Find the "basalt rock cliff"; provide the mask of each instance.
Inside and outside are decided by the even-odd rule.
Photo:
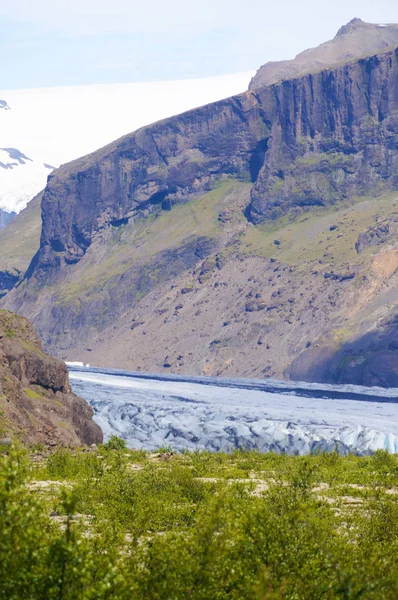
[[[164,210],[210,191],[220,179],[230,177],[253,183],[247,214],[249,221],[257,223],[311,206],[327,206],[345,198],[398,189],[398,48],[340,67],[243,94],[184,114],[142,129],[91,155],[62,167],[50,176],[42,201],[43,225],[40,250],[32,269],[38,277],[53,278],[55,269],[78,262],[90,246],[95,235],[106,228],[123,225],[138,215],[151,213],[160,207]]]
[[[64,363],[45,354],[38,338],[28,321],[24,318],[7,311],[0,311],[0,444],[15,436],[28,445],[40,443],[49,446],[77,446],[102,442],[102,431],[92,420],[92,410],[86,402],[73,394],[70,388],[67,369]]]
[[[62,356],[76,357],[133,368],[257,376],[297,376],[336,381],[350,362],[344,348],[354,339],[361,338],[390,316],[396,305],[396,240],[393,236],[359,254],[358,245],[383,220],[395,219],[398,181],[398,48],[392,48],[371,56],[256,89],[143,128],[86,157],[61,167],[50,176],[42,200],[42,229],[40,246],[21,284],[4,298],[4,305],[32,317],[47,346]],[[320,347],[345,355],[332,372],[319,367]],[[293,369],[301,354],[309,359]],[[387,308],[383,301],[388,291],[392,300]]]

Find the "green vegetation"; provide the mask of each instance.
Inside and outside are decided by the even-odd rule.
[[[353,261],[357,264],[365,263],[370,255],[376,249],[372,248],[358,256],[355,247],[359,233],[365,231],[380,219],[387,218],[397,211],[397,194],[386,194],[376,198],[364,197],[352,199],[348,202],[337,202],[333,207],[323,208],[318,207],[304,213],[298,217],[291,214],[261,226],[251,227],[246,230],[242,240],[242,252],[267,257],[275,257],[284,262],[301,267],[306,264],[323,260],[324,268],[341,268],[342,264]],[[275,238],[281,242],[277,248],[274,243]],[[331,224],[335,225],[335,229],[330,231]]]
[[[236,209],[236,217],[244,221],[243,206],[247,201],[251,185],[231,178],[220,182],[213,190],[186,203],[173,206],[170,211],[161,211],[157,214],[153,213],[144,218],[133,219],[126,225],[115,229],[112,233],[112,238],[108,241],[106,251],[97,265],[89,261],[86,266],[83,258],[79,267],[78,279],[62,287],[48,290],[57,292],[56,304],[73,307],[78,314],[83,307],[94,296],[98,297],[107,286],[118,285],[120,276],[134,266],[140,266],[144,272],[146,268],[150,276],[156,278],[151,261],[159,252],[178,247],[192,235],[215,237],[222,237],[223,229],[218,220],[219,211],[229,208]],[[136,298],[137,301],[148,292],[145,288]]]
[[[42,396],[33,390],[28,388],[24,388],[26,389],[24,390],[27,397],[32,400],[42,400],[44,399],[43,396]]]
[[[28,205],[6,228],[0,231],[0,245],[1,249],[0,264],[0,271],[8,271],[13,274],[23,274],[28,267],[35,253],[39,249],[41,228],[41,213],[40,208],[41,196],[36,196]]]
[[[371,457],[340,456],[333,454],[304,457],[292,457],[251,452],[219,453],[198,452],[175,455],[169,452],[155,454],[111,448],[122,444],[114,437],[113,442],[96,449],[75,451],[59,450],[51,455],[11,448],[0,456],[0,598],[11,599],[157,599],[319,599],[395,599],[398,594],[398,458],[380,451]]]

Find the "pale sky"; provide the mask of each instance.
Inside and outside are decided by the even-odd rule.
[[[0,34],[1,80],[0,85],[2,89],[81,84],[150,81],[204,77],[251,70],[270,60],[279,60],[293,57],[299,52],[333,37],[341,25],[356,17],[375,23],[398,22],[398,0],[286,0],[282,2],[263,0],[0,0]]]

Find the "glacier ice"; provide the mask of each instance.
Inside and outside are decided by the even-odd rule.
[[[316,451],[332,451],[336,449],[342,453],[369,454],[381,448],[398,454],[398,390],[352,386],[333,386],[301,383],[247,380],[223,380],[194,377],[155,377],[105,371],[74,366],[70,368],[70,376],[74,391],[89,402],[94,409],[96,422],[102,427],[106,438],[113,434],[123,437],[130,447],[152,450],[162,446],[169,446],[175,449],[201,449],[230,451],[235,448],[243,448],[292,454],[305,454]]]

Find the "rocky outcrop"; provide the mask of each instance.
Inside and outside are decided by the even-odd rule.
[[[398,314],[392,314],[370,331],[354,340],[345,342],[338,350],[331,345],[322,347],[310,348],[293,361],[286,374],[290,379],[341,384],[356,383],[367,386],[374,386],[398,388]]]
[[[386,189],[397,189],[398,155],[396,151],[398,140],[398,49],[332,69],[258,91],[265,112],[272,112],[266,107],[273,107],[272,136],[269,140],[263,167],[253,187],[249,216],[255,223],[284,215],[291,210],[298,211],[310,206],[327,206],[356,195],[376,194]]]
[[[0,311],[0,439],[15,437],[30,445],[40,443],[50,446],[62,445],[73,446],[102,442],[102,432],[92,419],[93,411],[86,402],[72,393],[65,363],[44,353],[40,341],[27,320],[7,311]]]
[[[398,213],[393,215],[390,219],[379,222],[376,226],[368,228],[367,230],[360,233],[355,247],[359,255],[370,247],[379,247],[390,242],[398,242]]]

